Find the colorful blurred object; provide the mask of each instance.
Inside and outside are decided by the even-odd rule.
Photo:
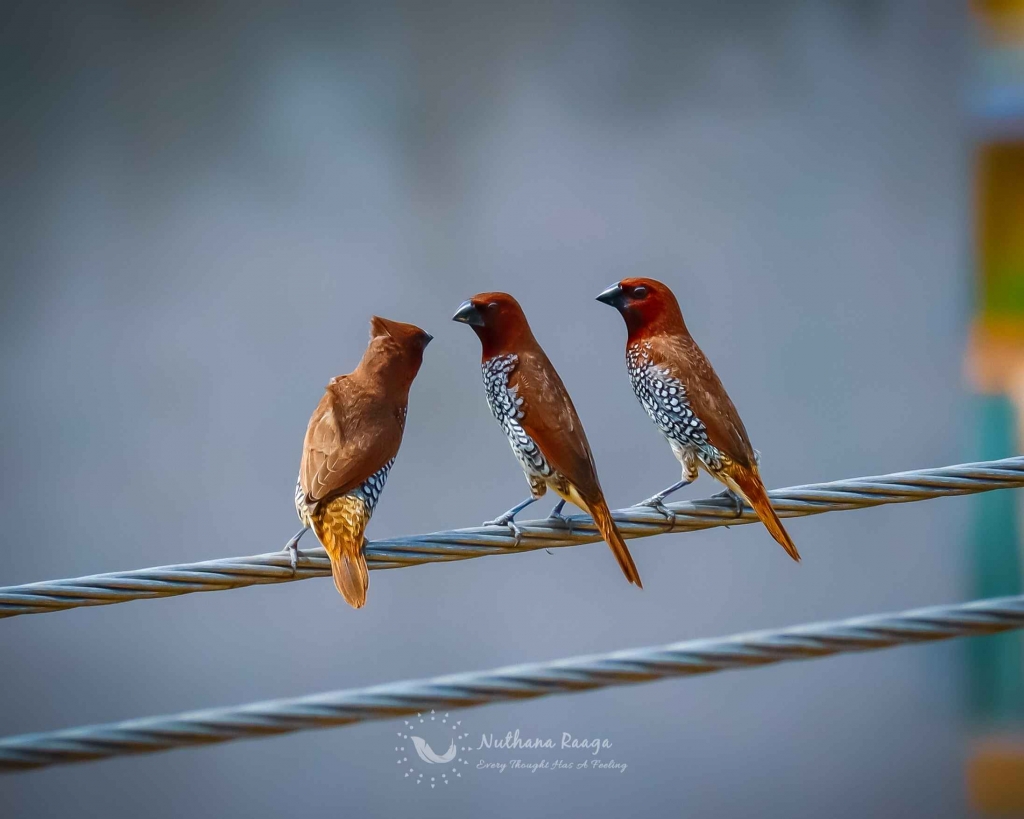
[[[981,130],[991,136],[1014,136],[1019,140],[1024,134],[1024,8],[1024,3],[1008,0],[1000,2],[975,2],[972,6],[975,12],[977,41],[976,56],[976,82],[973,91],[972,108]]]
[[[1024,142],[984,144],[979,152],[977,168],[979,225],[979,254],[982,294],[981,312],[987,321],[1010,318],[1017,327],[1024,313],[1024,209]]]
[[[977,20],[977,74],[973,108],[979,125],[975,167],[976,281],[976,309],[967,356],[968,379],[978,395],[978,458],[1003,457],[1020,452],[1024,441],[1024,3],[1019,0],[979,0],[971,5]],[[1024,815],[1024,743],[1019,736],[1024,720],[1024,654],[1020,635],[1004,635],[988,640],[976,640],[971,643],[969,686],[971,716],[981,733],[970,755],[965,776],[973,808],[987,815]],[[1022,587],[1022,549],[1016,496],[1003,493],[976,499],[972,560],[972,595],[1016,594]]]
[[[974,809],[984,814],[1009,816],[1020,815],[1020,808],[1024,801],[1024,743],[1011,738],[995,737],[978,743],[968,763],[967,770],[967,782]]]
[[[1024,37],[1024,2],[1020,0],[973,0],[971,7],[977,17],[991,36],[997,39],[1004,39],[1020,42]]]

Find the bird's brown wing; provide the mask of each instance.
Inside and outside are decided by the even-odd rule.
[[[548,463],[574,485],[583,499],[590,501],[602,494],[592,453],[582,425],[564,384],[542,350],[519,353],[518,363],[510,378],[509,386],[517,389],[517,395],[523,398],[521,425],[528,435],[535,441]]]
[[[563,495],[590,513],[602,537],[608,544],[627,579],[642,589],[641,578],[626,544],[617,528],[601,489],[592,452],[576,410],[562,381],[542,350],[519,353],[519,363],[510,378],[510,385],[523,400],[522,407],[524,415],[520,422],[525,432],[533,439],[552,468],[568,481],[575,494]]]
[[[355,378],[349,376],[333,380],[310,419],[305,439],[300,472],[301,487],[310,501],[319,501],[329,496],[349,492],[386,465],[397,454],[402,438],[402,423],[394,409],[379,397],[365,391]]]
[[[756,459],[747,432],[737,410],[707,358],[692,339],[661,336],[650,340],[652,363],[664,369],[683,384],[690,407],[705,428],[711,444],[733,461],[747,467],[754,466]]]

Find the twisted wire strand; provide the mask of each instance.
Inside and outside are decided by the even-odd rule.
[[[86,576],[0,588],[0,618],[201,592],[214,591],[330,576],[330,563],[321,546],[302,551],[298,568],[293,574],[288,556],[281,552]],[[997,460],[777,489],[768,493],[780,517],[796,517],[1024,486],[1024,456]],[[384,569],[583,544],[601,540],[589,516],[571,516],[571,531],[548,520],[521,522],[522,541],[517,545],[506,527],[476,527],[368,542],[365,550],[369,569]],[[711,498],[667,504],[675,515],[674,524],[648,507],[632,507],[612,513],[625,539],[758,522],[749,506],[737,517],[730,500]]]
[[[1024,599],[1023,595],[742,634],[720,639],[706,639],[537,663],[277,700],[0,739],[0,771],[7,772],[133,754],[137,754],[405,716],[431,709],[445,710],[685,676],[959,637],[983,635],[1024,627]]]

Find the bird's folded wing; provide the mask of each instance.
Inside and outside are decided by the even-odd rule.
[[[550,465],[572,483],[583,498],[588,499],[601,492],[592,453],[582,425],[564,384],[543,351],[520,356],[520,360],[510,378],[510,384],[524,400],[522,407],[524,415],[520,422],[524,430],[536,443]]]
[[[357,487],[395,457],[401,442],[402,430],[393,412],[367,397],[354,394],[352,389],[333,392],[329,388],[310,420],[306,435],[300,473],[302,489],[310,500],[318,501],[335,494],[343,494]]]

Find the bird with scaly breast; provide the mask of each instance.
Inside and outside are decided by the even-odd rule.
[[[352,373],[332,378],[308,424],[295,493],[295,507],[303,527],[284,548],[290,553],[293,571],[298,563],[298,541],[310,527],[330,558],[335,587],[348,603],[357,609],[365,605],[369,574],[364,556],[365,532],[400,447],[405,426],[410,387],[421,366],[424,349],[433,337],[416,326],[374,316],[371,320],[370,341],[358,366]]]
[[[599,482],[593,456],[579,417],[563,383],[535,337],[518,302],[508,294],[495,292],[480,294],[461,304],[452,319],[472,326],[482,343],[482,372],[489,407],[505,433],[530,485],[531,496],[486,525],[509,526],[518,544],[521,532],[514,520],[515,514],[542,497],[550,487],[562,498],[550,515],[565,521],[560,511],[568,500],[590,514],[629,582],[642,588],[641,579],[628,549],[612,517]]]
[[[700,467],[728,487],[723,495],[731,498],[741,513],[743,500],[750,505],[772,536],[796,562],[801,557],[772,506],[759,473],[759,458],[752,446],[742,420],[709,361],[689,333],[675,296],[667,285],[649,278],[626,278],[602,292],[596,299],[617,309],[624,318],[628,332],[626,360],[630,382],[639,401],[669,443],[682,468],[682,479],[638,505],[650,506],[674,521],[674,515],[664,504],[665,497],[695,480]]]

